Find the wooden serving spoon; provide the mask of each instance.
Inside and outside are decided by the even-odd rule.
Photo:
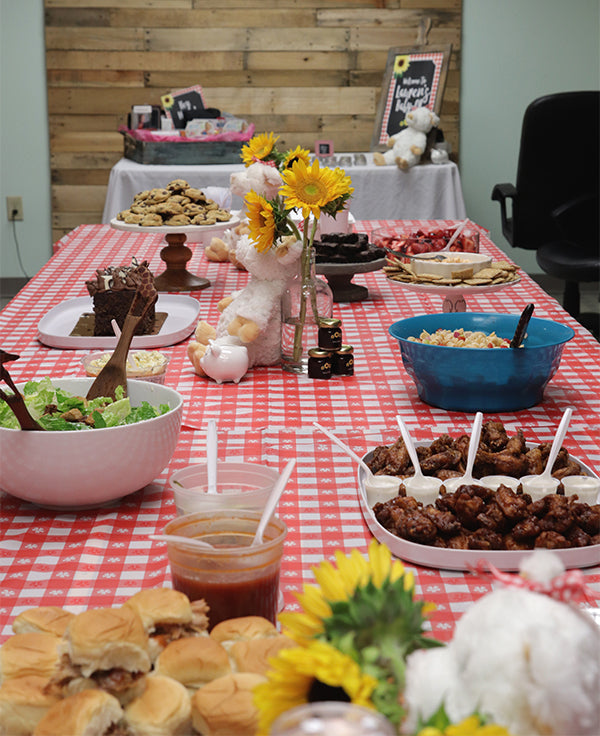
[[[8,405],[17,419],[22,430],[31,431],[45,431],[43,427],[32,417],[26,405],[23,397],[18,390],[4,365],[5,363],[17,360],[20,356],[8,353],[0,348],[0,379],[6,383],[15,394],[10,395],[0,389],[0,396]]]
[[[124,391],[123,395],[127,397],[127,358],[132,339],[138,325],[144,317],[148,310],[156,301],[159,293],[148,294],[142,289],[138,288],[135,294],[128,312],[125,318],[119,339],[115,350],[90,387],[86,396],[88,400],[106,396],[115,400],[117,387],[122,386]]]

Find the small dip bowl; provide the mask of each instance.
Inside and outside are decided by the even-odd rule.
[[[137,350],[129,352],[127,363],[127,377],[132,379],[148,381],[164,385],[169,357],[157,351]],[[82,357],[82,362],[87,376],[96,377],[110,358],[112,352],[95,352]]]
[[[468,278],[483,269],[491,266],[492,257],[481,253],[449,252],[425,253],[409,258],[416,275],[430,274],[450,278]]]

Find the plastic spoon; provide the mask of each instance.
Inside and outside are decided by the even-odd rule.
[[[534,502],[549,494],[554,493],[560,482],[559,479],[553,477],[552,472],[553,466],[566,434],[570,421],[574,409],[570,407],[565,410],[552,444],[545,468],[541,474],[524,476],[520,479],[523,488],[523,492],[529,494]]]
[[[218,451],[217,440],[217,427],[215,419],[209,419],[208,425],[207,442],[207,494],[217,494],[217,455]]]
[[[372,508],[375,504],[379,502],[383,503],[388,500],[397,496],[400,485],[402,481],[397,477],[386,475],[375,475],[363,459],[359,456],[347,445],[331,432],[316,422],[312,424],[328,437],[341,449],[350,457],[358,463],[365,473],[366,478],[365,483],[365,489],[368,505]]]
[[[272,516],[294,468],[295,464],[295,459],[291,459],[287,464],[271,491],[262,514],[253,540],[250,546],[262,544],[264,532]]]
[[[180,535],[168,535],[152,534],[148,537],[153,540],[167,543],[171,542],[194,547],[200,547],[204,549],[214,549],[213,545],[207,542],[202,541],[193,537],[187,537]]]
[[[479,446],[479,442],[483,420],[483,413],[477,412],[475,416],[470,439],[466,467],[463,476],[447,479],[443,483],[448,492],[452,492],[462,485],[480,484],[480,481],[473,478],[472,473],[473,468]]]
[[[434,503],[439,494],[439,489],[442,483],[441,479],[430,476],[425,476],[422,472],[416,450],[409,432],[404,421],[399,414],[396,418],[401,432],[404,443],[414,468],[414,475],[403,479],[403,483],[407,494],[422,502],[424,506]]]
[[[523,340],[529,323],[534,310],[534,303],[529,303],[524,309],[520,317],[512,339],[509,348],[519,348]]]
[[[459,236],[469,221],[468,217],[458,226],[446,245],[442,250],[444,251],[448,251],[452,245]]]

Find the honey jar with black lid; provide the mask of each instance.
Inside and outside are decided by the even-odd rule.
[[[332,370],[334,374],[345,376],[354,375],[354,362],[353,347],[350,345],[342,345],[339,349],[335,351],[332,357]]]

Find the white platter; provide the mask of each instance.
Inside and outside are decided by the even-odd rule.
[[[72,336],[71,333],[83,313],[93,313],[93,301],[91,297],[78,297],[62,302],[51,310],[38,322],[38,339],[47,346],[64,349],[114,349],[117,343],[117,336]],[[160,293],[155,308],[156,313],[161,312],[168,314],[158,334],[134,336],[131,345],[133,349],[154,348],[172,345],[188,337],[197,325],[200,308],[200,304],[194,297]]]
[[[213,225],[195,226],[197,225],[143,227],[139,225],[125,223],[114,218],[110,222],[111,227],[117,230],[129,232],[157,234],[162,235],[182,233],[186,235],[186,243],[195,243],[204,245],[208,245],[211,238],[225,232],[225,230],[236,227],[240,222],[240,218],[236,213],[232,213],[231,219],[226,222],[219,222]]]
[[[406,540],[391,533],[378,522],[372,510],[367,503],[364,479],[365,471],[359,466],[358,473],[359,495],[362,513],[369,529],[378,541],[387,545],[392,554],[403,561],[437,569],[467,571],[473,569],[481,559],[489,562],[500,570],[505,572],[518,571],[522,560],[531,555],[532,550],[496,550],[490,551],[449,549],[420,544]],[[553,550],[560,558],[567,569],[588,567],[600,564],[600,545],[593,545],[586,547]],[[572,458],[582,466],[583,474],[595,476],[591,468],[576,458]],[[364,462],[369,462],[372,457],[372,451],[363,457]]]

